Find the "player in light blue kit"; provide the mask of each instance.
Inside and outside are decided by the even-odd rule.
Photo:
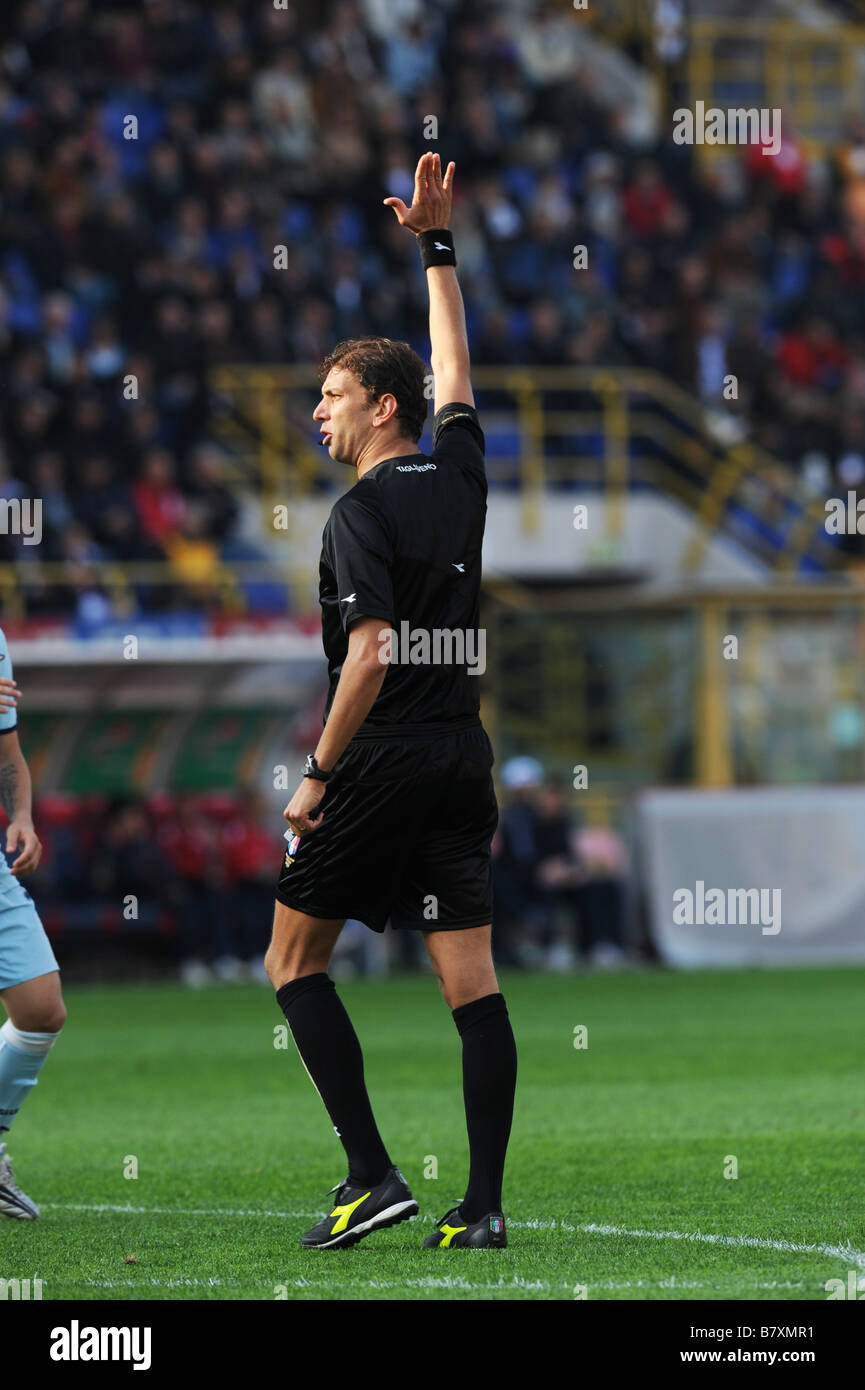
[[[66,1018],[60,985],[59,968],[32,899],[19,880],[36,869],[42,850],[32,822],[30,773],[19,744],[17,729],[17,700],[20,692],[15,684],[5,635],[0,629],[0,805],[8,818],[4,855],[0,855],[0,996],[8,1018],[0,1029],[0,1217],[34,1220],[39,1214],[38,1206],[17,1187],[3,1138],[32,1088]]]

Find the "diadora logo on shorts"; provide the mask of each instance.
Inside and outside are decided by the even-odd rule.
[[[289,840],[284,862],[284,867],[287,869],[291,868],[294,862],[294,859],[300,844],[301,835],[295,834]]]
[[[437,466],[433,462],[428,462],[422,465],[415,464],[407,465],[396,465],[396,471],[404,472],[409,471],[426,472],[424,471],[435,470]]]

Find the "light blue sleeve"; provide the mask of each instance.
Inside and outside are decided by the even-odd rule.
[[[0,677],[11,680],[13,676],[12,663],[8,651],[5,635],[0,628]],[[0,710],[0,733],[7,730],[14,729],[17,725],[17,711],[14,707],[7,710]]]

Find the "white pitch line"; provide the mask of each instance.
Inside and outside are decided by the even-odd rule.
[[[213,1278],[209,1279],[189,1278],[169,1279],[115,1280],[101,1281],[90,1278],[83,1278],[69,1281],[68,1287],[73,1288],[84,1287],[102,1289],[127,1288],[233,1287],[239,1289],[245,1286],[238,1284],[229,1284],[220,1279]]]
[[[571,1234],[579,1233],[622,1236],[629,1238],[689,1241],[734,1247],[764,1249],[796,1254],[817,1254],[848,1260],[860,1267],[865,1267],[865,1252],[858,1251],[847,1245],[835,1245],[699,1232],[659,1231],[627,1228],[593,1223],[578,1225],[556,1219],[533,1219],[524,1221],[509,1220],[508,1224],[512,1229],[561,1231]],[[156,1214],[183,1217],[196,1216],[230,1218],[313,1219],[321,1215],[320,1211],[288,1211],[261,1209],[222,1209],[218,1208],[196,1209],[134,1206],[117,1204],[93,1204],[43,1203],[44,1209],[135,1215]],[[427,1215],[414,1218],[421,1223],[433,1221],[433,1217]]]
[[[476,1283],[457,1276],[399,1280],[351,1280],[352,1284],[375,1290],[414,1288],[429,1289],[453,1289],[461,1291],[488,1291],[547,1292],[555,1288],[571,1291],[572,1285],[568,1280],[554,1286],[541,1281],[517,1280],[513,1282]],[[99,1280],[88,1278],[71,1281],[69,1288],[85,1287],[96,1289],[168,1289],[192,1287],[246,1289],[249,1285],[213,1278]],[[668,1278],[663,1280],[604,1281],[590,1285],[590,1289],[613,1291],[648,1289],[692,1290],[701,1289],[719,1289],[715,1282]],[[807,1286],[801,1281],[743,1283],[737,1281],[736,1290],[801,1290]],[[312,1280],[301,1278],[290,1281],[286,1286],[293,1289],[318,1288],[333,1289],[333,1279]]]
[[[553,1286],[549,1283],[515,1278],[509,1282],[503,1281],[476,1283],[457,1276],[428,1277],[399,1280],[370,1279],[349,1281],[371,1289],[436,1288],[451,1288],[461,1290],[506,1290],[526,1292],[550,1290]],[[235,1281],[212,1279],[186,1278],[170,1280],[150,1279],[135,1279],[102,1281],[90,1278],[70,1281],[70,1287],[109,1288],[142,1288],[223,1287],[241,1289],[250,1287]],[[333,1279],[312,1280],[300,1278],[283,1282],[285,1287],[299,1289],[317,1287],[333,1289]],[[562,1287],[571,1287],[563,1283]]]
[[[42,1203],[44,1210],[63,1210],[101,1213],[106,1212],[129,1215],[150,1214],[185,1216],[248,1217],[260,1218],[309,1219],[322,1215],[320,1211],[298,1211],[226,1209],[195,1209],[134,1206],[122,1204],[94,1204]]]
[[[577,1228],[585,1233],[623,1236],[631,1238],[643,1238],[681,1240],[738,1247],[768,1249],[789,1253],[817,1254],[846,1259],[865,1267],[865,1252],[856,1251],[850,1246],[803,1243],[754,1237],[722,1235],[710,1233],[638,1230],[605,1225],[589,1224]]]

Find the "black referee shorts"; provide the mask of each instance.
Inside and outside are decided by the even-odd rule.
[[[354,918],[382,933],[389,918],[393,927],[456,931],[492,922],[491,840],[498,822],[498,809],[491,772],[494,758],[489,738],[478,720],[443,733],[407,732],[398,738],[353,740],[337,764],[320,805],[324,819],[320,827],[289,843],[275,894],[280,902],[317,918]]]

